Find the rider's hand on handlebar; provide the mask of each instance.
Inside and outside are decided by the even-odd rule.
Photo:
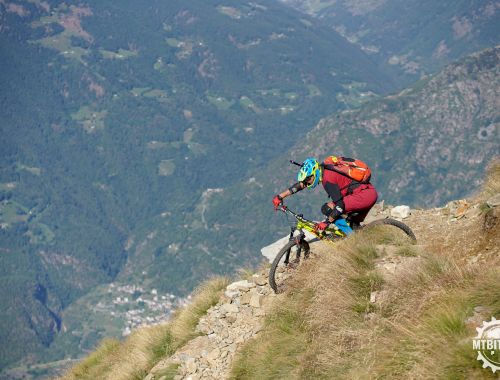
[[[283,199],[279,194],[275,196],[272,201],[274,206],[275,211],[278,210],[279,206],[283,204]]]
[[[323,232],[329,225],[330,224],[325,221],[317,223],[316,223],[314,227],[314,231],[318,233]]]

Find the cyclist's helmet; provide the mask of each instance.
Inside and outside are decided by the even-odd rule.
[[[303,163],[301,168],[296,179],[300,182],[305,181],[307,177],[313,176],[314,180],[311,185],[306,183],[306,186],[312,188],[316,187],[318,183],[322,180],[322,173],[320,165],[316,159],[312,158],[307,158]]]

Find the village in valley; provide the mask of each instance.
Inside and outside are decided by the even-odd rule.
[[[118,321],[123,321],[122,335],[126,336],[130,334],[132,330],[140,326],[151,325],[157,324],[168,320],[172,312],[178,308],[184,306],[189,302],[190,296],[186,298],[177,297],[176,295],[167,293],[163,294],[156,289],[146,289],[137,285],[121,285],[114,283],[108,285],[107,293],[112,297],[99,301],[95,307],[95,311],[109,313],[113,320]]]

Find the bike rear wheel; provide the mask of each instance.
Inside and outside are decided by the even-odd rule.
[[[277,254],[271,266],[269,273],[269,284],[275,293],[281,293],[283,289],[283,283],[293,270],[297,268],[301,259],[308,257],[310,248],[308,243],[303,239],[298,241],[294,239],[286,244]]]
[[[397,228],[401,230],[402,230],[415,244],[417,240],[415,235],[409,226],[408,226],[402,222],[394,219],[389,218],[385,218],[385,219],[376,220],[365,225],[361,227],[364,229],[379,225],[389,225]]]

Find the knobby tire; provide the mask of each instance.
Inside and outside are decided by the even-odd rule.
[[[394,219],[388,218],[384,218],[386,219],[381,219],[373,221],[363,226],[362,229],[369,228],[373,226],[380,225],[390,225],[396,227],[400,229],[409,237],[415,242],[417,241],[416,237],[412,230],[407,225],[400,221]]]

